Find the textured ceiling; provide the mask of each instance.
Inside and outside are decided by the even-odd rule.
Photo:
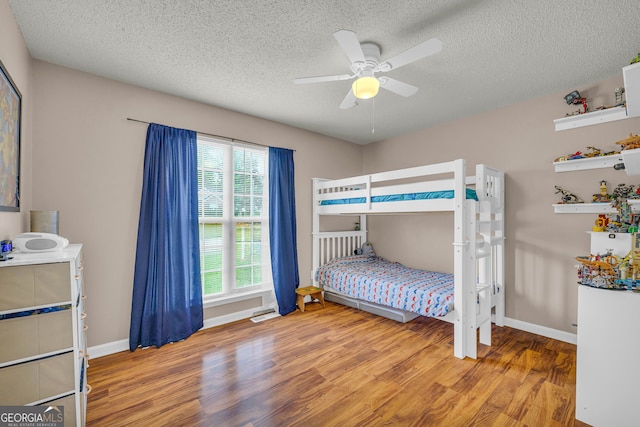
[[[563,90],[617,75],[640,50],[637,26],[640,21],[640,7],[637,0],[537,0],[351,0],[335,1],[297,0],[248,1],[170,0],[8,0],[33,58],[301,128],[360,144],[369,143]],[[344,111],[338,108],[350,87],[351,80],[294,86],[292,79],[300,77],[349,73],[349,61],[332,35],[341,28],[356,32],[360,41],[373,41],[380,45],[382,61],[434,36],[443,42],[443,51],[385,75],[419,87],[418,93],[408,99],[383,90],[374,100],[360,101],[358,106]]]

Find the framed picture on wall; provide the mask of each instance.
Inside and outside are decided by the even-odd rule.
[[[19,181],[20,175],[20,148],[21,126],[21,95],[1,60],[0,63],[0,211],[20,211]]]

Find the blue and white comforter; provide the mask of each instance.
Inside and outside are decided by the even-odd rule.
[[[409,268],[397,262],[392,262],[379,257],[363,255],[356,255],[332,260],[318,269],[315,274],[315,278],[320,284],[328,286],[343,294],[363,300],[412,312],[431,317],[443,316],[453,309],[453,297],[454,287],[452,274],[428,271]]]

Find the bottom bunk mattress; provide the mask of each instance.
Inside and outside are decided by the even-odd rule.
[[[452,274],[415,269],[409,268],[397,262],[393,262],[380,257],[364,255],[356,255],[335,259],[320,267],[315,274],[316,281],[323,286],[328,286],[343,294],[366,301],[416,313],[424,316],[435,317],[444,316],[453,310],[454,290],[454,279]]]

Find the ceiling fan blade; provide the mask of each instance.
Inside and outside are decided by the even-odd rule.
[[[341,109],[347,109],[353,107],[357,104],[357,99],[351,89],[350,88],[347,94],[342,102],[339,107]]]
[[[418,91],[418,87],[393,79],[385,76],[378,79],[382,88],[402,96],[407,97],[414,95]]]
[[[357,36],[354,32],[347,30],[339,30],[334,33],[334,36],[338,42],[344,52],[345,52],[351,63],[358,62],[366,62],[365,57],[359,42]]]
[[[389,71],[419,60],[436,53],[441,52],[443,44],[439,39],[432,38],[413,47],[385,61],[378,66],[379,71]]]
[[[348,80],[356,76],[345,74],[341,74],[343,75],[339,75],[319,76],[309,77],[297,78],[292,81],[296,84],[302,84],[313,83],[326,82],[333,81]]]

